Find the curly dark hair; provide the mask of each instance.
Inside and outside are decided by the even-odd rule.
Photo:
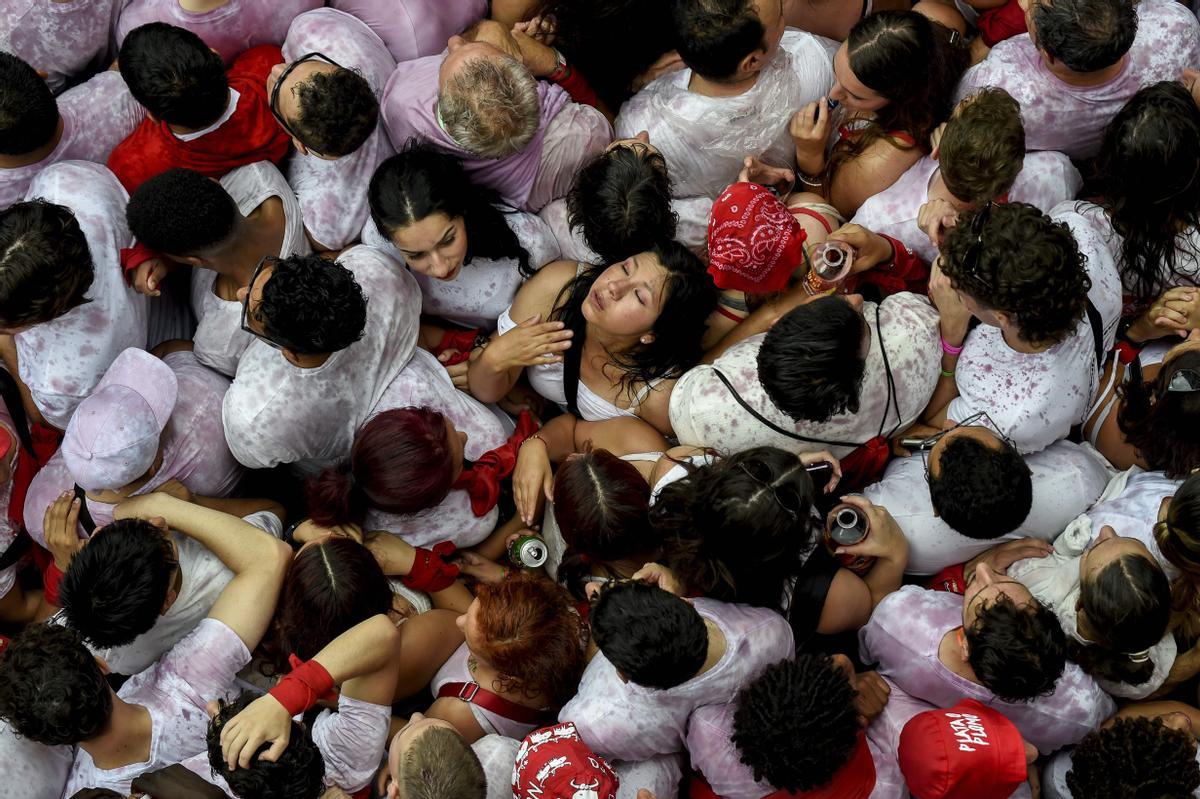
[[[317,799],[324,791],[325,764],[322,754],[306,728],[292,721],[288,746],[275,761],[264,760],[260,756],[270,748],[269,742],[263,744],[257,749],[249,768],[228,769],[222,750],[220,735],[225,724],[241,712],[258,697],[253,692],[245,691],[231,702],[218,700],[219,711],[209,722],[206,733],[206,745],[208,761],[213,773],[223,777],[235,796],[245,799]]]
[[[601,652],[624,677],[641,686],[666,690],[682,684],[695,676],[708,656],[708,633],[704,620],[691,604],[661,588],[638,581],[623,581],[604,585],[591,606],[590,619],[593,637]]]
[[[198,35],[187,30],[161,22],[152,22],[134,29],[125,38],[120,49],[118,63],[120,72],[134,98],[152,114],[161,121],[195,130],[202,129],[217,122],[229,103],[229,87],[224,62]]]
[[[300,354],[321,354],[337,352],[350,346],[361,338],[365,330],[367,315],[367,300],[353,273],[339,262],[331,262],[313,254],[274,260],[272,272],[262,287],[260,304],[250,312],[262,323],[267,336],[287,344],[287,349]]]
[[[462,217],[467,237],[467,253],[463,263],[469,264],[474,256],[492,259],[515,259],[521,276],[528,277],[544,264],[530,264],[529,254],[505,219],[512,210],[505,210],[500,195],[493,189],[472,183],[458,157],[435,150],[424,142],[412,138],[401,151],[379,165],[369,183],[368,196],[372,217],[381,234],[391,239],[397,230],[420,221],[436,213],[442,213],[451,219]]]
[[[1066,644],[1065,635],[1055,614],[1035,599],[1031,599],[1029,604],[1019,609],[1006,594],[1000,594],[995,600],[979,608],[975,621],[965,632],[969,652],[968,660],[980,682],[1001,700],[1009,702],[1026,702],[1052,692],[1066,665]]]
[[[1112,725],[1090,732],[1071,753],[1072,768],[1065,777],[1073,799],[1141,799],[1148,796],[1157,799],[1191,799],[1195,790],[1200,787],[1200,768],[1196,761],[1196,740],[1188,733],[1168,728],[1159,718],[1114,718]]]
[[[1191,473],[1200,463],[1200,392],[1171,392],[1167,390],[1172,379],[1180,370],[1187,369],[1200,373],[1200,351],[1183,351],[1163,365],[1153,381],[1138,380],[1133,374],[1118,389],[1119,402],[1117,421],[1127,443],[1133,446],[1151,470],[1160,470],[1173,479],[1180,479]]]
[[[1181,230],[1195,231],[1200,225],[1200,111],[1188,90],[1175,81],[1164,81],[1143,88],[1123,106],[1108,126],[1095,162],[1094,177],[1083,196],[1094,196],[1107,213],[1115,231],[1121,236],[1118,266],[1125,289],[1131,293],[1134,307],[1142,310],[1173,284],[1194,282],[1194,278],[1180,274],[1179,267],[1200,256],[1191,238],[1178,235]]]
[[[376,128],[379,116],[379,102],[367,81],[358,70],[339,68],[330,71],[319,71],[294,87],[299,114],[292,126],[299,139],[309,148],[320,154],[332,157],[342,157],[352,153],[362,146]]]
[[[11,53],[0,52],[0,155],[18,156],[31,152],[47,144],[55,135],[60,118],[56,101],[45,80],[27,63]]]
[[[671,207],[671,187],[665,160],[661,154],[641,146],[617,146],[598,155],[580,169],[566,198],[569,226],[580,230],[587,245],[606,263],[615,263],[637,253],[647,251],[659,242],[673,240],[677,229],[677,216]]]
[[[126,208],[126,217],[131,231],[141,243],[160,252],[183,256],[195,256],[216,250],[228,242],[235,232],[240,216],[237,204],[220,184],[193,170],[177,168],[171,169],[144,182],[133,193]]]
[[[80,632],[88,643],[101,649],[125,645],[152,628],[159,617],[179,565],[168,537],[161,529],[143,519],[120,519],[106,526],[101,534],[92,537],[72,559],[60,585],[61,606],[68,624]]]
[[[710,313],[716,308],[718,293],[702,261],[682,244],[674,241],[656,243],[649,250],[666,272],[660,312],[652,328],[654,339],[652,343],[638,346],[629,351],[611,354],[613,363],[622,370],[620,385],[631,398],[641,386],[649,385],[655,380],[676,378],[698,363],[703,354],[701,343]],[[556,298],[549,321],[560,321],[574,332],[573,347],[582,347],[587,335],[583,307],[595,282],[607,267],[595,266],[578,275],[565,285]]]
[[[1116,64],[1133,46],[1138,26],[1136,6],[1123,0],[1053,0],[1033,4],[1030,33],[1037,47],[1073,71],[1081,73],[1094,72]]]
[[[716,81],[731,78],[744,58],[759,49],[765,48],[765,26],[759,18],[754,0],[672,0],[672,19],[676,47],[684,63],[698,74]]]
[[[857,413],[860,406],[860,391],[865,369],[865,361],[862,352],[867,326],[861,314],[842,297],[828,296],[797,307],[778,320],[766,333],[757,357],[759,380],[771,401],[795,421],[823,422],[840,413]]]
[[[931,468],[927,479],[932,507],[946,524],[966,537],[979,540],[990,540],[1014,531],[1024,522],[1032,506],[1032,477],[1030,469],[1012,443],[1000,440],[1000,448],[989,446],[970,436],[956,435],[945,441],[939,453],[937,475]]]
[[[112,713],[112,691],[98,663],[75,630],[52,624],[30,624],[14,639],[0,658],[0,719],[6,720],[19,735],[45,745],[74,745],[99,735],[108,723]]]
[[[961,215],[958,224],[949,231],[941,253],[941,268],[954,287],[988,308],[1005,313],[1014,319],[1021,338],[1034,345],[1056,344],[1068,338],[1077,328],[1086,311],[1091,281],[1085,269],[1086,257],[1082,254],[1070,229],[1065,223],[1056,223],[1034,206],[1023,202],[986,206],[980,210]],[[977,214],[988,214],[978,235],[973,230]]]
[[[15,204],[0,213],[0,325],[11,328],[28,326],[52,320],[89,301],[86,297],[94,278],[94,264],[87,240],[72,211],[67,207],[36,199]]]
[[[802,557],[819,533],[819,522],[813,514],[814,486],[798,455],[775,447],[756,447],[692,470],[687,476],[666,486],[649,512],[652,525],[663,537],[667,563],[692,593],[726,601],[781,610],[786,585],[802,568]]]
[[[857,744],[860,728],[854,701],[856,694],[846,673],[826,654],[803,654],[771,665],[738,693],[731,741],[737,746],[742,762],[753,771],[754,779],[789,792],[808,791],[828,783],[849,761]]]

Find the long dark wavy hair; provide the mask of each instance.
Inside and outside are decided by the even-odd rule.
[[[1162,470],[1169,478],[1183,478],[1200,465],[1200,392],[1171,392],[1167,390],[1172,379],[1180,370],[1188,369],[1200,374],[1200,351],[1190,350],[1179,354],[1163,365],[1153,381],[1138,380],[1133,374],[1118,390],[1120,401],[1117,420],[1127,443],[1133,446],[1151,470]]]
[[[653,245],[650,250],[667,272],[661,311],[652,328],[654,339],[650,344],[640,344],[626,352],[609,354],[613,362],[623,373],[619,382],[623,390],[631,397],[639,387],[660,378],[676,378],[698,363],[703,353],[701,340],[707,327],[707,318],[716,307],[717,291],[701,260],[683,245],[673,241]],[[586,339],[586,321],[583,316],[583,306],[596,280],[608,267],[602,265],[588,268],[565,285],[556,298],[550,320],[562,322],[574,332],[573,347],[582,347]]]
[[[424,143],[412,138],[400,152],[384,161],[373,175],[368,188],[368,198],[373,220],[383,235],[391,239],[397,229],[417,222],[439,211],[450,218],[463,217],[468,243],[465,265],[476,256],[492,259],[509,258],[518,260],[520,273],[527,278],[541,265],[531,265],[528,253],[506,222],[503,203],[496,190],[473,184],[463,169],[461,160],[454,156],[436,151]]]
[[[1118,265],[1125,290],[1131,294],[1133,306],[1143,309],[1173,284],[1195,282],[1193,277],[1180,275],[1180,262],[1200,260],[1200,251],[1179,233],[1200,228],[1200,111],[1188,90],[1178,83],[1170,80],[1145,87],[1135,94],[1108,125],[1095,165],[1095,172],[1088,193],[1106,210],[1115,231],[1122,237]]]

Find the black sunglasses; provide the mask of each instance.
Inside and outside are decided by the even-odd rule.
[[[925,439],[916,445],[915,449],[920,452],[923,462],[926,481],[929,481],[929,454],[936,444],[949,433],[962,428],[973,427],[981,427],[993,433],[1007,445],[1015,447],[1014,443],[996,424],[986,412],[981,411],[971,415],[962,421]]]
[[[975,236],[975,240],[968,250],[964,259],[964,274],[981,283],[983,282],[978,273],[983,247],[982,236],[992,209],[992,204],[990,200],[974,217],[971,224],[971,233]]]
[[[1190,368],[1183,368],[1176,371],[1172,376],[1168,384],[1167,393],[1190,393],[1200,391],[1200,373]]]
[[[344,68],[332,59],[319,52],[311,52],[302,56],[288,65],[280,75],[271,90],[269,101],[270,110],[281,126],[288,134],[299,141],[304,141],[289,125],[283,115],[279,110],[278,101],[281,88],[288,77],[299,65],[308,61],[320,60],[340,69]]]
[[[273,348],[281,351],[285,349],[295,352],[303,352],[306,351],[280,338],[273,338],[250,327],[248,321],[250,299],[255,285],[267,264],[273,266],[282,259],[275,256],[266,255],[256,265],[246,289],[246,293],[242,303],[240,328]]]

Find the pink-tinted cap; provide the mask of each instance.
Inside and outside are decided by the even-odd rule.
[[[143,350],[130,347],[116,358],[91,395],[80,404],[68,424],[62,446],[64,460],[75,481],[85,490],[94,491],[120,488],[137,479],[150,469],[157,455],[161,437],[176,403],[178,392],[178,381],[173,371],[160,359]]]

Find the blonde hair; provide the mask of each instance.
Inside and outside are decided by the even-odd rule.
[[[449,79],[439,97],[438,113],[445,131],[459,146],[478,156],[489,158],[502,158],[515,154],[527,146],[537,132],[542,118],[536,80],[527,69],[511,56],[502,55],[493,57],[475,57],[462,63]]]
[[[456,731],[442,727],[431,727],[423,732],[412,742],[399,764],[397,779],[400,796],[404,799],[485,799],[487,792],[486,777],[478,757],[470,746]]]

